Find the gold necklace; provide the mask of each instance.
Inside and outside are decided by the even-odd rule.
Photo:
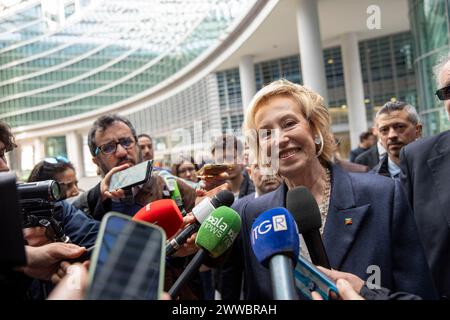
[[[325,168],[326,173],[325,186],[322,197],[322,201],[319,207],[320,215],[321,213],[322,226],[320,229],[320,233],[322,234],[328,212],[330,200],[331,188],[331,174],[329,169]]]

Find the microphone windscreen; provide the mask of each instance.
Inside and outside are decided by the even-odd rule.
[[[233,204],[234,200],[234,195],[228,190],[222,190],[215,195],[211,198],[207,197],[204,199],[192,209],[192,213],[195,217],[197,221],[201,224],[205,221],[212,211],[221,206],[225,206],[229,207]]]
[[[231,191],[227,190],[222,190],[213,197],[212,197],[211,201],[216,208],[220,206],[224,206],[231,207],[234,202],[235,198],[233,193]]]
[[[135,220],[143,221],[155,224],[161,227],[166,233],[167,238],[171,238],[178,231],[182,224],[183,218],[181,213],[178,207],[175,202],[171,199],[162,199],[151,202],[137,212],[132,219]]]
[[[315,199],[311,193],[305,186],[300,186],[287,191],[286,206],[287,208],[294,218],[297,223],[300,233],[307,233],[311,231],[320,229],[322,225],[321,217],[319,208]]]
[[[290,213],[284,208],[280,207],[268,210],[257,217],[252,225],[251,242],[253,251],[256,257],[261,264],[267,267],[272,256],[280,254],[286,255],[292,259],[294,266],[296,264],[300,248],[299,236],[296,222]]]
[[[203,223],[199,229],[196,239],[196,244],[207,250],[211,256],[215,258],[223,254],[230,247],[240,231],[241,225],[241,220],[239,214],[234,210],[225,206],[221,206],[213,211],[207,219]]]

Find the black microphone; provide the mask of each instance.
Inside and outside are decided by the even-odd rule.
[[[179,292],[198,270],[204,259],[208,254],[215,259],[220,256],[229,249],[240,231],[241,225],[241,220],[239,214],[232,209],[224,206],[222,206],[217,209],[215,209],[200,227],[196,239],[196,243],[200,248],[200,249],[173,285],[168,292],[173,299],[176,298]]]
[[[313,264],[321,266],[330,269],[330,264],[322,240],[319,229],[321,228],[322,224],[320,212],[319,208],[315,199],[309,190],[303,185],[287,191],[286,205],[288,210],[293,216],[297,223],[298,228],[304,239]]]
[[[166,256],[172,255],[181,245],[185,243],[190,236],[198,230],[200,226],[215,209],[221,206],[225,206],[230,207],[234,201],[234,197],[233,193],[228,190],[222,190],[213,197],[211,199],[207,197],[203,200],[196,206],[192,210],[193,215],[196,219],[196,221],[186,227],[174,238],[166,245]]]

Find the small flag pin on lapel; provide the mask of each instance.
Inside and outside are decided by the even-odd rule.
[[[352,225],[352,218],[345,218],[345,225]]]

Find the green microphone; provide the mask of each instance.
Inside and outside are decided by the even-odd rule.
[[[180,290],[199,268],[207,254],[214,258],[221,256],[224,252],[228,250],[239,233],[241,228],[241,220],[239,214],[234,210],[225,206],[221,206],[213,211],[207,219],[202,224],[198,231],[196,238],[196,245],[200,247],[200,249],[168,292],[174,300]]]
[[[221,206],[213,211],[203,224],[200,227],[196,239],[197,246],[206,249],[213,258],[216,258],[220,256],[230,247],[237,236],[241,228],[241,220],[239,214],[234,210],[225,206]]]

